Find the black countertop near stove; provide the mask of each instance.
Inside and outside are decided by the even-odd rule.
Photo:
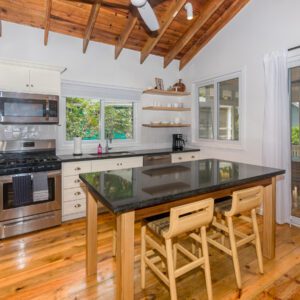
[[[285,173],[285,171],[277,169],[235,162],[212,159],[201,160],[183,163],[161,165],[119,170],[81,174],[80,178],[97,197],[99,201],[114,213],[118,213],[125,212],[152,206],[187,197],[220,190],[226,188],[268,178]]]
[[[136,156],[153,155],[161,155],[173,153],[180,153],[187,152],[200,151],[200,149],[192,148],[185,148],[184,150],[180,151],[175,151],[171,149],[173,148],[168,148],[164,149],[137,150],[127,151],[114,152],[112,151],[108,153],[104,153],[101,155],[88,154],[84,154],[79,156],[69,155],[58,155],[58,157],[61,161],[62,162],[68,162],[83,161],[87,160],[108,159],[115,158],[132,157]]]

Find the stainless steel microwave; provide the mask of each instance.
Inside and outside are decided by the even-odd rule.
[[[0,91],[0,124],[57,124],[59,121],[59,96],[55,95],[29,94],[31,93],[20,93],[8,92]]]

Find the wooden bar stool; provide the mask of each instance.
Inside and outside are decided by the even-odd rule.
[[[212,226],[215,230],[213,235],[208,237],[207,238],[208,243],[216,247],[231,256],[232,256],[233,262],[237,285],[240,290],[242,286],[241,277],[237,248],[248,243],[253,243],[256,247],[256,251],[260,273],[263,274],[263,262],[260,238],[256,215],[256,210],[261,204],[263,197],[263,187],[261,186],[254,187],[234,192],[229,200],[215,204],[215,210],[216,216],[214,216]],[[239,218],[252,224],[253,233],[249,235],[235,229],[233,223],[233,217],[238,216]],[[229,236],[230,247],[225,246],[225,237]],[[251,212],[251,218],[243,214],[247,212]],[[216,241],[221,237],[221,242]],[[239,240],[235,240],[237,236]]]
[[[170,291],[171,300],[177,299],[176,282],[176,278],[198,267],[204,268],[208,299],[212,299],[212,291],[210,270],[208,250],[206,235],[206,227],[212,222],[214,206],[214,200],[210,198],[196,202],[176,207],[170,210],[170,216],[151,221],[144,220],[141,231],[141,285],[143,290],[145,287],[145,275],[146,267],[149,267],[158,278],[169,287]],[[195,255],[179,242],[179,236],[181,236],[193,238],[193,234],[201,239],[202,250],[199,249],[199,256]],[[177,253],[179,250],[190,262],[183,266],[177,268]],[[200,229],[199,234],[189,233],[198,229]],[[167,266],[167,276],[163,272],[164,266]]]

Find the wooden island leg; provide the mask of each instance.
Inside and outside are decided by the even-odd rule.
[[[86,272],[87,276],[97,275],[97,201],[89,191],[87,193],[87,207],[86,214],[87,218],[86,231]]]
[[[272,184],[265,187],[264,190],[265,190],[263,204],[263,256],[269,259],[273,259],[275,256],[275,250],[276,242],[275,244],[276,232],[276,177],[272,177]]]
[[[134,230],[135,212],[133,211],[131,212],[124,213],[117,216],[117,244],[116,251],[117,249],[116,258],[116,300],[134,300]]]

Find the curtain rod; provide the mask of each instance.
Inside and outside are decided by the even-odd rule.
[[[288,49],[288,51],[292,51],[298,49],[300,49],[300,45],[298,46],[296,46]]]

